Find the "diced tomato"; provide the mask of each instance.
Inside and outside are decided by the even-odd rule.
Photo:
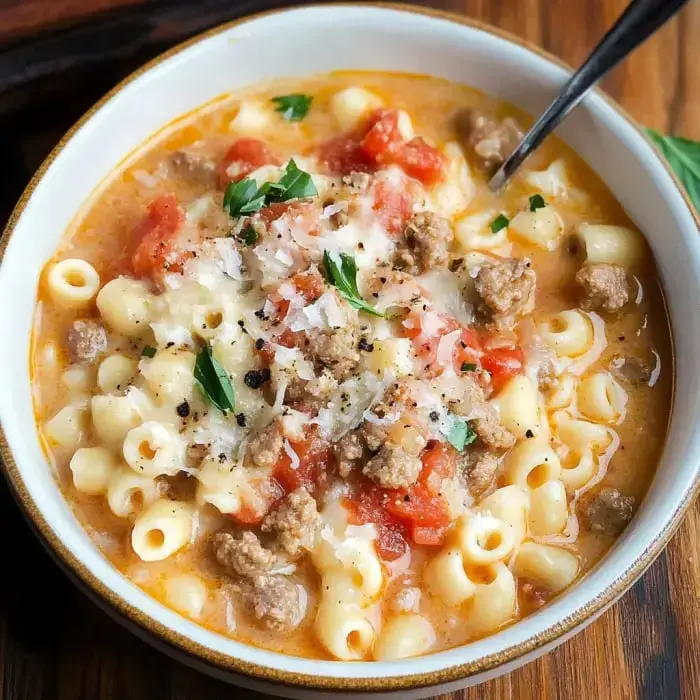
[[[282,488],[275,480],[268,478],[254,480],[251,484],[257,493],[256,504],[255,508],[244,500],[238,511],[229,515],[235,521],[242,524],[251,525],[259,524],[275,503],[277,503],[284,495]]]
[[[422,467],[420,478],[420,483],[427,484],[431,477],[436,474],[441,479],[454,477],[456,472],[457,454],[454,448],[448,443],[436,441],[431,441],[421,455]]]
[[[345,175],[355,172],[372,172],[377,169],[376,163],[361,146],[361,137],[353,135],[334,138],[321,145],[319,152],[319,158],[330,173],[337,175]]]
[[[397,110],[380,109],[373,114],[368,123],[369,127],[362,141],[361,146],[365,153],[370,157],[378,162],[382,162],[382,157],[395,146],[401,143],[403,139],[399,130],[398,121],[398,114]]]
[[[183,256],[178,254],[177,245],[177,234],[184,221],[184,213],[180,207],[174,195],[165,195],[154,200],[148,205],[146,216],[134,232],[133,239],[136,246],[131,258],[132,271],[136,276],[154,279],[167,270],[177,272],[181,271]]]
[[[524,354],[520,347],[512,348],[499,348],[491,350],[481,359],[481,366],[490,373],[492,384],[495,390],[500,389],[510,378],[523,371],[524,363]]]
[[[446,534],[447,528],[433,528],[429,527],[415,526],[412,530],[412,538],[415,543],[416,544],[424,546],[439,546],[443,544]]]
[[[454,369],[457,374],[461,374],[463,364],[478,364],[484,354],[481,344],[481,340],[478,333],[470,328],[464,328],[459,342],[455,345],[454,360]]]
[[[225,155],[220,165],[220,179],[222,183],[235,182],[239,181],[258,168],[270,164],[279,166],[280,162],[272,153],[263,141],[253,138],[240,138],[233,143]]]
[[[319,274],[315,274],[308,272],[296,273],[292,278],[292,281],[299,292],[303,296],[307,303],[312,303],[322,295],[325,289],[324,279]]]
[[[373,207],[382,225],[390,235],[400,235],[412,214],[412,197],[407,189],[382,181],[376,184],[374,191],[374,203]]]
[[[418,526],[436,528],[445,527],[450,524],[450,518],[446,503],[442,497],[434,495],[422,484],[417,484],[405,491],[395,491],[389,492],[389,497],[386,504],[386,508],[391,514],[413,526]]]
[[[422,138],[416,137],[408,141],[404,140],[399,129],[399,114],[397,110],[380,109],[374,112],[362,127],[351,134],[333,139],[322,145],[320,149],[320,159],[332,173],[344,175],[354,171],[363,172],[372,172],[382,165],[397,165],[408,175],[427,185],[435,184],[443,176],[444,157],[440,151],[426,143]]]
[[[291,492],[302,486],[306,487],[310,491],[314,491],[322,473],[328,469],[332,459],[332,449],[328,443],[313,435],[310,438],[294,442],[290,441],[290,445],[299,458],[299,464],[296,468],[292,467],[291,457],[284,451],[273,470],[275,478],[287,493]]]
[[[444,157],[440,151],[426,143],[422,138],[417,137],[409,141],[393,146],[382,160],[386,162],[396,164],[408,175],[427,185],[433,185],[443,178]]]
[[[249,525],[255,525],[260,523],[264,517],[266,513],[256,511],[248,505],[244,503],[240,509],[235,513],[230,514],[232,519],[239,523]]]
[[[409,549],[408,539],[409,535],[408,530],[405,525],[393,517],[385,510],[384,505],[386,498],[385,492],[377,487],[370,486],[356,494],[353,498],[346,499],[345,504],[350,512],[349,519],[352,524],[361,525],[372,523],[377,526],[377,539],[375,543],[377,551],[381,558],[387,561],[393,561],[404,555]]]

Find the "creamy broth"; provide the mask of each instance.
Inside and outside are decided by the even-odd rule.
[[[532,121],[517,109],[471,89],[429,77],[361,72],[275,82],[216,100],[162,130],[103,184],[71,227],[40,280],[31,363],[37,425],[60,487],[89,534],[110,562],[150,595],[217,632],[265,648],[312,658],[395,658],[452,647],[495,631],[537,610],[599,561],[644,498],[662,449],[669,416],[673,374],[668,324],[656,270],[643,238],[598,177],[565,145],[551,137],[502,194],[488,191],[489,139]],[[228,181],[240,179],[239,165],[221,166],[229,148],[240,138],[259,138],[276,158],[277,167],[246,168],[260,182],[277,182],[291,156],[302,171],[312,173],[318,194],[272,221],[228,216],[221,205]],[[217,531],[229,532],[236,543],[250,528],[276,562],[258,575],[303,587],[297,619],[279,619],[257,597],[256,576],[235,571],[215,556]],[[364,139],[380,107],[402,112],[394,144],[364,168],[373,174],[365,188],[342,183],[340,169],[319,156],[323,144],[349,133]],[[318,418],[347,399],[302,387],[302,396],[274,405],[291,370],[295,383],[322,375],[335,385],[352,379],[361,384],[366,406],[345,434],[358,434],[362,454],[343,472],[339,431]],[[76,299],[58,288],[51,274],[58,262],[84,259],[98,272],[100,288],[123,275],[144,280],[138,310],[124,308],[127,292]],[[190,528],[172,554],[149,561],[136,554],[132,538],[134,523],[156,503],[183,506],[179,527]],[[286,551],[277,525],[260,526],[301,483],[314,495],[320,516],[307,524],[297,553]],[[223,414],[187,376],[209,344],[236,393],[235,409]],[[355,256],[364,309],[356,310],[321,276],[323,244]],[[308,319],[314,298],[326,299],[327,327],[298,330],[290,350],[302,359],[284,374],[279,340],[293,312]],[[172,196],[180,212],[174,248],[159,235],[138,263],[138,246],[174,212],[165,205],[156,225],[151,202]],[[349,371],[343,376],[327,345],[297,340],[320,332],[324,344],[340,327],[355,324]],[[530,261],[516,272],[515,295],[506,304],[483,270],[511,260]],[[286,405],[303,424],[302,433],[324,457],[307,482],[304,449],[280,416]],[[291,93],[314,96],[308,114],[294,123],[275,111],[271,98]],[[458,115],[470,108],[493,118],[486,137],[458,126]],[[540,459],[528,477],[522,470],[527,446],[538,445],[564,468],[555,473]],[[276,438],[253,442],[273,425],[284,438],[274,466],[266,469],[261,454]],[[412,170],[403,149],[408,142],[431,157],[440,171]],[[116,473],[139,481],[140,494],[116,507]],[[409,196],[397,231],[382,216],[396,201],[396,186]],[[376,408],[397,385],[401,417],[393,421]],[[458,569],[460,600],[449,600],[438,581]],[[160,442],[155,424],[170,426],[162,442],[172,452],[163,471],[155,467]],[[562,336],[570,309],[585,338],[584,347]],[[169,534],[150,530],[141,547],[150,552],[167,545]],[[428,224],[439,218],[446,241],[424,244]],[[379,493],[381,514],[370,517],[359,493]],[[112,418],[128,399],[131,414],[120,435]],[[155,377],[158,358],[178,363],[176,373]],[[589,474],[578,484],[569,467],[588,458]],[[504,512],[481,502],[497,493],[509,494]],[[151,432],[129,453],[129,436],[145,424]],[[416,277],[421,287],[410,299],[395,291]],[[536,274],[536,303],[528,310],[526,282]],[[505,554],[492,562],[472,557],[474,546],[485,556],[503,546]],[[280,252],[276,224],[297,248]],[[359,232],[358,245],[345,251],[338,238]],[[390,309],[388,322],[370,315],[365,306]],[[550,552],[563,553],[546,572],[540,558]],[[119,397],[99,413],[93,396]],[[317,293],[303,299],[300,291],[311,275]],[[387,493],[412,505],[385,509]],[[488,433],[484,411],[507,436]],[[600,276],[617,288],[591,293]],[[229,490],[233,473],[242,475],[234,498]],[[69,284],[84,273],[71,267],[64,275]],[[459,334],[451,350],[438,338]],[[466,342],[465,327],[479,335],[473,346]],[[475,483],[483,468],[492,464],[483,484]],[[198,321],[181,325],[183,310]],[[284,272],[262,269],[264,259]],[[146,306],[140,329],[133,321]],[[174,165],[175,152],[190,158]],[[443,286],[433,293],[436,271]],[[275,255],[256,255],[266,245]],[[576,283],[581,269],[592,274]]]

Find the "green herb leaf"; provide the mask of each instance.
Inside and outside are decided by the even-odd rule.
[[[534,212],[538,209],[546,207],[546,202],[540,194],[536,194],[529,197],[529,208],[530,212]]]
[[[246,226],[238,235],[238,240],[248,246],[255,244],[258,238],[258,234],[252,226]]]
[[[156,354],[157,350],[155,347],[151,346],[146,346],[142,349],[141,356],[149,358],[153,358]]]
[[[224,196],[223,207],[233,217],[249,214],[253,214],[272,203],[290,201],[290,200],[317,196],[318,192],[314,184],[310,174],[300,170],[292,158],[288,164],[278,183],[266,182],[259,188],[253,179],[247,178],[229,185]]]
[[[474,363],[463,362],[461,366],[461,371],[464,372],[473,372],[477,370],[477,365]]]
[[[284,188],[284,191],[272,194],[276,201],[288,201],[294,199],[298,199],[317,196],[318,192],[314,184],[310,174],[300,170],[293,159],[290,159],[284,174],[277,184],[278,187]]]
[[[651,129],[647,129],[648,134],[662,152],[671,167],[686,188],[689,196],[696,208],[700,212],[700,143],[683,138],[665,135]]]
[[[349,254],[339,253],[340,264],[332,258],[330,252],[324,251],[324,267],[327,280],[338,289],[341,296],[353,307],[378,317],[386,318],[385,314],[380,313],[362,299],[359,292],[356,279],[357,269],[354,259]]]
[[[223,412],[233,411],[235,404],[234,392],[228,376],[225,370],[213,356],[210,345],[205,345],[199,352],[196,359],[194,370],[194,379],[203,395],[210,403]]]
[[[468,423],[455,417],[452,426],[446,436],[447,441],[459,452],[463,452],[464,448],[475,441],[477,436]]]
[[[244,207],[254,200],[258,189],[255,181],[249,177],[234,183],[229,184],[224,197],[223,208],[228,210],[231,216],[235,217],[241,214]]]
[[[493,234],[497,233],[509,225],[509,219],[505,215],[501,213],[493,220],[490,227]]]
[[[289,95],[273,97],[271,101],[276,104],[275,110],[280,113],[285,120],[292,122],[297,122],[302,120],[307,114],[313,101],[313,97],[308,95],[300,94],[289,94]]]

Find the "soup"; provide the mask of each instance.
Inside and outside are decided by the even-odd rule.
[[[62,490],[97,547],[137,586],[194,621],[237,640],[294,655],[345,660],[395,660],[464,644],[530,615],[581,577],[599,560],[631,519],[648,486],[662,448],[669,415],[672,369],[668,327],[658,277],[645,241],[598,178],[566,146],[551,138],[501,194],[488,191],[487,178],[513,147],[529,119],[517,110],[468,88],[432,78],[380,73],[339,73],[305,80],[281,81],[223,97],[170,125],[135,153],[102,185],[69,230],[41,279],[31,359],[37,426]]]

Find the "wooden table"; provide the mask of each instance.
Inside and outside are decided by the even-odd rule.
[[[0,686],[5,700],[196,700],[255,696],[206,677],[171,660],[131,636],[86,599],[61,574],[31,535],[2,481],[0,491],[3,574],[0,578]],[[548,655],[518,671],[454,696],[466,699],[567,700],[700,698],[700,556],[694,551],[700,541],[700,508],[696,505],[667,549],[629,594],[589,628]],[[605,88],[643,124],[700,140],[700,71],[697,66],[697,45],[700,41],[700,0],[694,0],[675,21],[652,39],[606,81]],[[436,0],[430,4],[497,25],[540,45],[572,64],[578,64],[625,6],[627,0]],[[24,23],[34,32],[38,25],[35,14],[13,14],[52,5],[51,21],[66,20],[90,3],[33,1],[0,3],[2,22],[16,38]],[[90,0],[100,8],[134,0]]]

